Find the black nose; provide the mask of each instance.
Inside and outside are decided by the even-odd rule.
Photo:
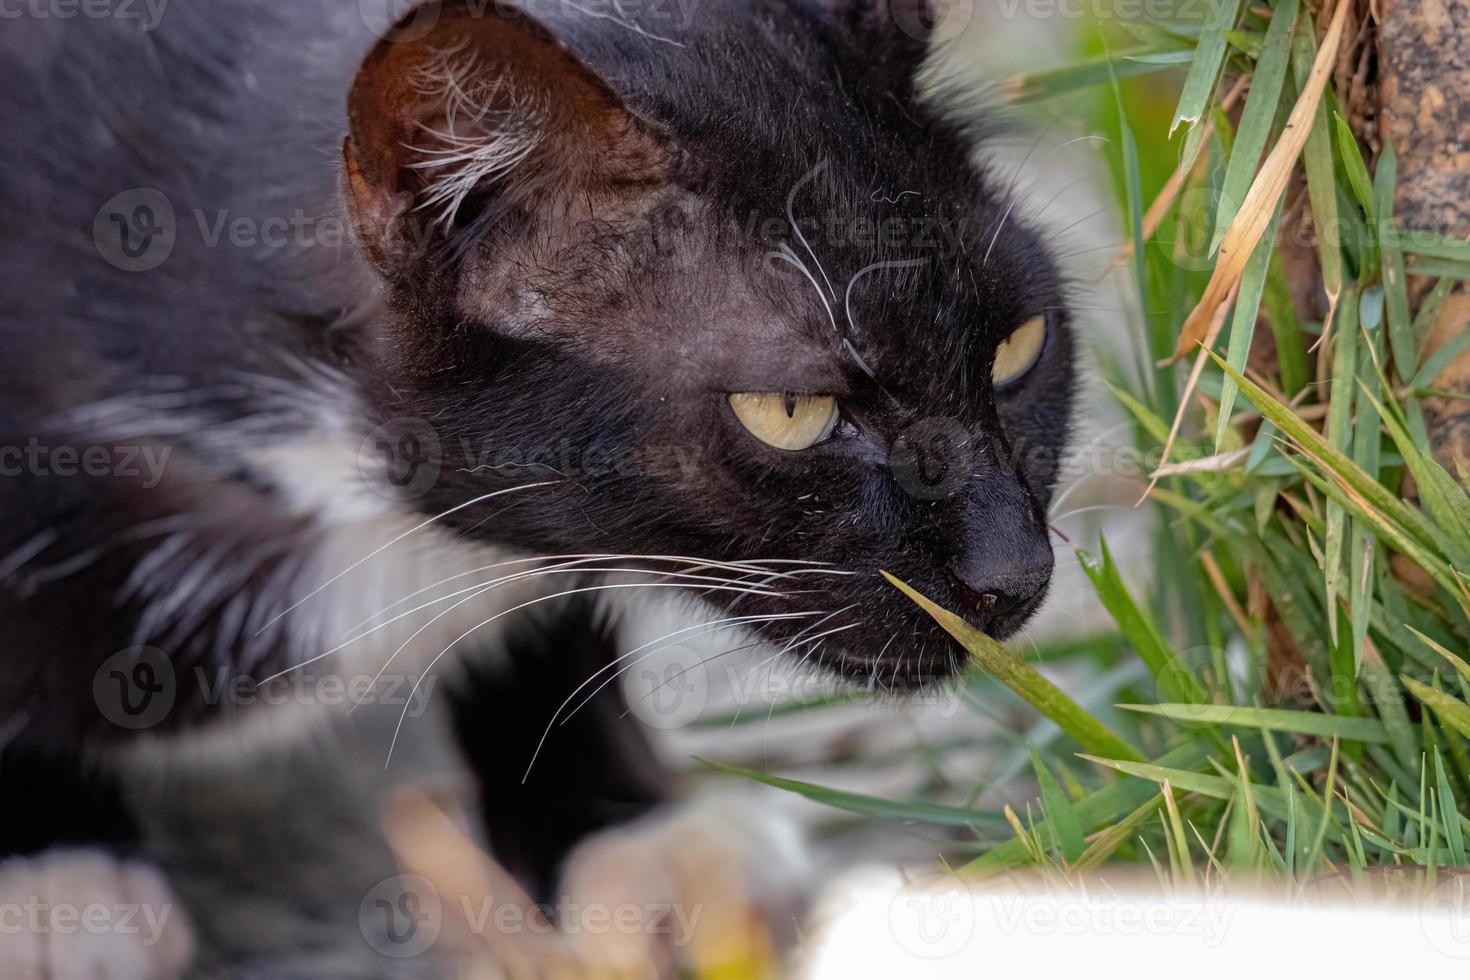
[[[955,560],[949,567],[956,593],[965,612],[984,628],[997,621],[1025,609],[1043,593],[1049,582],[1053,568],[1053,557],[1050,547],[1026,548],[1010,555]]]

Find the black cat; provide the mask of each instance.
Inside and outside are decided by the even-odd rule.
[[[526,879],[539,885],[593,817],[544,826],[514,794],[546,709],[622,654],[604,620],[643,596],[683,598],[734,646],[757,637],[790,655],[890,689],[951,676],[965,652],[878,573],[884,569],[1000,638],[1017,630],[1042,601],[1053,565],[1044,514],[1065,442],[1074,379],[1065,287],[1046,244],[973,157],[985,128],[944,114],[943,85],[919,86],[932,16],[917,0],[838,3],[797,0],[447,2],[417,7],[390,27],[347,0],[289,3],[216,0],[168,7],[148,29],[124,18],[8,21],[0,38],[3,303],[0,307],[0,621],[6,625],[0,727],[15,773],[38,745],[59,758],[144,735],[189,738],[300,670],[356,670],[417,688],[441,659],[471,646],[533,664],[525,690],[501,679],[462,691],[458,726],[491,787],[485,821]],[[656,800],[655,782],[610,763],[585,780],[591,799],[626,799],[615,820]],[[9,848],[53,844],[11,789],[0,800]],[[613,743],[588,726],[588,751]]]

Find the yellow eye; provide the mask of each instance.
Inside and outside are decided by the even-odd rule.
[[[835,426],[838,416],[836,398],[829,396],[788,395],[780,393],[736,393],[729,396],[730,404],[738,420],[756,438],[775,448],[794,451],[807,449],[828,437]]]
[[[1046,320],[1044,316],[1036,316],[1027,321],[998,346],[992,370],[992,382],[998,386],[1021,377],[1035,364],[1043,347],[1046,336]]]

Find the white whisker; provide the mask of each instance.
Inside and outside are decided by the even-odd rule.
[[[452,611],[512,579],[526,579],[554,574],[581,574],[590,570],[579,568],[568,569],[539,569],[494,581],[488,584],[464,590],[472,593],[434,616],[405,640],[385,661],[373,678],[367,689],[371,690],[386,671],[396,657],[414,640],[432,626],[436,622]],[[672,576],[697,579],[701,582],[733,580],[714,580],[699,576],[676,573],[658,573],[640,569],[620,568],[598,569],[599,573],[659,574],[663,579]],[[748,594],[756,594],[773,598],[783,598],[798,593],[760,592],[753,592],[741,586],[738,590]],[[369,631],[369,633],[388,625],[393,619]],[[434,605],[441,599],[418,608]],[[395,619],[402,618],[410,613],[405,613]],[[678,583],[678,587],[687,587],[682,583]],[[633,583],[652,585],[658,583]],[[348,645],[344,643],[335,650]],[[355,637],[350,643],[362,637]]]
[[[1008,193],[1010,200],[982,259],[982,267],[988,263],[988,259],[1019,197],[1013,193],[1018,178],[1031,154],[1039,144],[1039,140],[1021,163],[1013,177]],[[1040,170],[1061,150],[1080,142],[1091,141],[1109,142],[1103,136],[1089,135],[1072,139],[1054,148],[1038,166]]]
[[[592,674],[570,693],[553,713],[534,751],[522,780],[524,784],[560,713],[577,695],[603,673],[613,668],[623,660],[651,646],[687,632],[727,624],[736,624],[748,622],[798,618],[819,614],[814,611],[780,614],[773,616],[758,615],[711,621],[673,631],[641,645],[621,655]]]
[[[256,636],[307,601],[314,597],[347,574],[409,536],[441,519],[475,504],[507,493],[551,485],[562,481],[541,481],[534,483],[492,492],[467,500],[436,515],[403,532],[336,574],[290,606],[273,616],[255,632]]]
[[[423,680],[442,658],[458,643],[480,629],[512,613],[536,604],[572,595],[631,588],[657,589],[662,588],[687,588],[684,584],[670,583],[611,583],[569,590],[529,600],[502,611],[476,624],[457,637],[432,658],[415,682],[406,699],[404,707],[398,720],[385,762],[385,770],[391,761],[391,755],[409,707]],[[713,586],[712,591],[729,591],[744,592],[749,590],[731,587]]]
[[[837,331],[837,326],[832,308],[828,299],[810,271],[787,244],[782,241],[777,251],[767,253],[768,258],[778,258],[796,267],[812,284],[828,316],[834,331]]]
[[[815,178],[826,166],[828,161],[824,158],[794,185],[787,199],[787,216],[794,233],[812,259],[827,285],[828,294],[835,298],[835,291],[817,256],[794,218],[794,202],[797,195],[804,185]],[[829,317],[832,310],[828,307]]]

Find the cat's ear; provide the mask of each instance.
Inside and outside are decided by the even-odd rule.
[[[349,131],[344,150],[348,202],[359,238],[378,269],[388,275],[406,273],[405,264],[472,224],[481,229],[501,217],[577,193],[665,178],[673,158],[663,138],[629,113],[612,90],[538,22],[504,5],[449,0],[411,13],[373,49],[361,66],[348,95]]]

